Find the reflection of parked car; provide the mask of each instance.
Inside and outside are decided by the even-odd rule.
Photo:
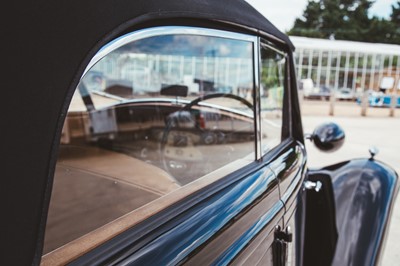
[[[305,138],[302,127],[292,43],[267,20],[243,0],[219,1],[144,0],[83,1],[56,4],[44,2],[38,7],[19,5],[17,12],[8,11],[17,23],[10,23],[2,40],[8,51],[3,55],[8,71],[2,78],[6,100],[2,102],[1,193],[2,227],[0,265],[155,265],[374,265],[379,263],[398,186],[397,174],[391,167],[370,157],[342,162],[319,169],[308,169],[305,142],[307,138],[323,151],[333,152],[344,143],[345,134],[338,125],[331,123],[321,125]],[[120,88],[109,90],[87,86],[87,78],[95,71],[108,80],[133,80],[131,94]],[[136,70],[135,66],[146,66],[146,74],[132,77],[129,71],[121,77],[124,68]],[[189,90],[192,80],[208,81],[207,88]],[[13,83],[22,73],[27,73],[25,78]],[[140,90],[135,90],[135,82],[140,84]],[[20,32],[28,32],[26,39]]]

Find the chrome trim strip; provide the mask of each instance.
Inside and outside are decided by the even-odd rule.
[[[245,26],[241,24],[236,23],[222,20],[215,20],[226,24],[227,24],[247,29],[249,31],[253,32],[257,35],[259,36],[262,35],[264,39],[268,39],[275,42],[279,43],[286,46],[290,48],[290,47],[287,42],[271,34],[264,31],[259,30],[251,27]]]
[[[261,31],[259,32],[261,33],[270,39],[285,45],[287,46],[288,44],[283,40],[269,33],[268,33]]]
[[[81,78],[99,61],[108,54],[117,49],[127,44],[141,39],[146,38],[162,35],[182,34],[189,35],[197,35],[224,38],[250,42],[257,43],[257,37],[249,35],[238,33],[231,32],[220,30],[208,29],[204,28],[181,26],[160,26],[162,27],[157,27],[140,30],[129,33],[117,38],[104,46],[99,50],[89,63],[84,72]]]
[[[283,97],[288,97],[288,113],[289,111],[288,121],[290,121],[289,126],[288,124],[289,129],[289,133],[290,137],[293,137],[293,115],[292,100],[293,102],[292,96],[293,98],[292,87],[292,73],[291,68],[290,66],[293,61],[294,63],[294,58],[290,54],[286,54],[285,57],[286,61],[285,64],[286,72],[287,70],[285,81],[286,82],[284,92],[288,95]]]
[[[281,51],[283,50],[280,50],[269,44],[266,42],[270,42],[268,40],[264,40],[264,42],[260,42],[260,45],[263,47],[265,47],[271,50],[272,50],[277,53],[283,56],[286,56],[287,54],[288,53]]]
[[[254,108],[255,116],[256,142],[256,160],[261,159],[262,155],[261,124],[261,108],[260,104],[261,100],[260,94],[261,96],[261,82],[260,78],[261,68],[260,69],[261,63],[260,64],[261,56],[261,41],[258,36],[256,45],[254,47],[254,75],[254,103],[255,101]]]

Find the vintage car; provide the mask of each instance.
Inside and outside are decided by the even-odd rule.
[[[373,265],[379,263],[398,186],[398,175],[392,168],[374,159],[374,151],[369,158],[346,161],[319,169],[308,169],[305,143],[307,139],[327,153],[338,149],[344,142],[345,134],[338,125],[331,123],[321,125],[310,135],[303,134],[293,56],[294,47],[287,36],[277,30],[269,21],[243,0],[219,1],[213,0],[83,1],[63,1],[19,2],[6,10],[10,18],[5,31],[3,61],[7,73],[3,76],[2,130],[1,241],[0,265],[228,265]]]

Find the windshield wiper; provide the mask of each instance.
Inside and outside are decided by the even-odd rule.
[[[86,86],[85,86],[83,82],[80,82],[78,85],[78,89],[82,99],[85,105],[88,112],[95,110],[95,107],[93,102],[89,91]]]
[[[104,97],[119,101],[121,103],[128,101],[128,100],[122,97],[118,96],[108,93],[99,91],[91,90],[86,87],[83,82],[79,82],[78,88],[79,92],[88,112],[96,110],[92,99],[91,94],[95,94]]]
[[[106,92],[91,90],[90,92],[97,95],[112,99],[120,101],[121,103],[124,102],[128,101],[127,99],[116,95],[111,94]]]

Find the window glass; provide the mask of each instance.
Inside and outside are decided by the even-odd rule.
[[[261,110],[261,136],[262,154],[264,154],[281,142],[282,115],[283,105],[285,72],[286,70],[286,56],[270,44],[262,44],[261,49],[261,104],[260,102]]]
[[[95,64],[83,77],[73,97],[63,129],[57,164],[45,238],[45,253],[55,249],[116,219],[125,214],[176,190],[210,173],[223,176],[235,170],[245,162],[249,163],[255,159],[255,134],[253,100],[254,79],[253,42],[224,38],[185,34],[165,34],[132,41],[112,51]],[[266,88],[266,92],[277,97],[281,92]],[[278,85],[281,81],[273,79],[271,84]]]

